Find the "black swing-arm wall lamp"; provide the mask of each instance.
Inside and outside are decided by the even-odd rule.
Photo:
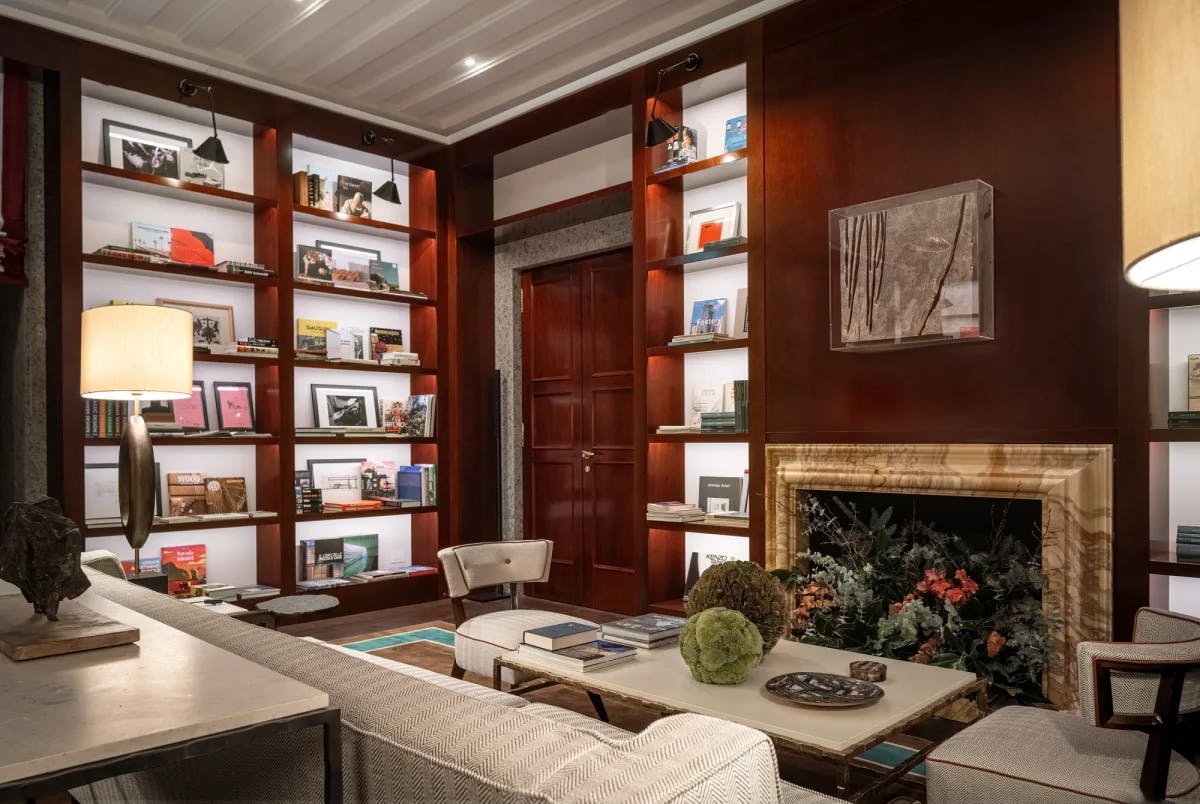
[[[228,164],[229,162],[222,144],[218,136],[215,114],[215,106],[213,86],[198,84],[188,79],[183,79],[179,85],[179,91],[183,97],[193,97],[202,90],[208,93],[212,118],[213,135],[194,149],[193,153],[198,157],[220,164]]]
[[[655,116],[655,113],[663,76],[681,67],[690,72],[696,70],[700,66],[701,60],[700,56],[693,52],[684,59],[676,63],[660,69],[657,74],[656,86],[646,134],[646,147],[652,147],[666,142],[678,133],[679,128],[659,117]]]
[[[394,157],[389,155],[391,178],[373,192],[376,197],[394,204],[402,203],[395,180]],[[374,146],[377,142],[390,143],[395,143],[394,138],[379,135],[372,131],[368,131],[362,135],[362,142],[368,146]]]

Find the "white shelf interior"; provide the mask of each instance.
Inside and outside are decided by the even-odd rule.
[[[493,183],[493,217],[498,219],[629,181],[631,177],[631,135],[625,134],[613,139],[583,148],[576,152],[547,161],[495,179]]]
[[[414,351],[410,335],[411,310],[408,305],[398,304],[389,300],[375,300],[324,294],[296,294],[294,298],[295,318],[317,319],[336,322],[340,326],[361,327],[368,336],[370,327],[402,329],[406,349]],[[293,322],[293,340],[295,336],[295,322]]]
[[[234,307],[234,335],[239,338],[264,335],[255,331],[253,296],[253,287],[242,283],[222,283],[208,282],[201,285],[195,281],[164,275],[107,270],[103,267],[88,266],[84,271],[83,300],[85,309],[107,305],[114,300],[153,304],[158,298]]]
[[[740,67],[725,71],[719,75],[731,84],[740,78],[740,87],[727,93],[698,102],[689,103],[687,87],[685,87],[685,105],[683,117],[684,126],[696,130],[699,148],[698,158],[702,160],[716,156],[725,152],[725,130],[727,121],[736,117],[746,115],[747,101],[744,79],[744,69]]]
[[[224,583],[237,586],[254,584],[258,582],[256,575],[256,560],[257,550],[256,529],[252,526],[206,530],[199,530],[151,534],[141,553],[142,558],[159,557],[162,547],[201,544],[206,545],[206,556],[207,578],[209,583]],[[122,535],[88,538],[87,550],[108,549],[123,560],[131,560],[134,552]]]
[[[688,532],[684,534],[684,562],[681,569],[685,580],[690,562],[690,556],[694,552],[699,554],[699,568],[702,574],[712,563],[710,556],[723,556],[729,559],[744,561],[749,561],[749,539],[745,537]]]
[[[311,389],[314,384],[350,387],[372,387],[376,389],[377,399],[381,404],[385,400],[406,399],[410,394],[410,375],[404,373],[380,372],[356,372],[352,370],[311,368],[298,365],[295,370],[294,412],[296,427],[315,427]],[[360,445],[360,450],[375,445]]]
[[[292,160],[292,170],[319,174],[324,179],[331,179],[335,188],[337,177],[341,175],[372,182],[372,192],[391,179],[388,159],[382,155],[354,150],[296,135],[293,139]],[[398,205],[384,201],[373,195],[369,200],[373,219],[377,221],[408,225],[410,204],[408,172],[408,166],[396,161],[395,181],[402,203]],[[296,242],[304,242],[297,237]]]
[[[692,406],[695,389],[706,387],[720,387],[735,380],[744,380],[748,378],[748,352],[744,348],[730,351],[704,352],[687,354],[684,359],[684,380],[685,398],[682,403],[681,424],[688,423],[693,413]],[[692,449],[713,446],[706,444],[687,444],[689,458]],[[744,453],[748,446],[744,444],[737,445]]]

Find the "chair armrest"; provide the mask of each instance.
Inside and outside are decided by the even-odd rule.
[[[1200,619],[1173,612],[1148,608],[1140,608],[1135,617],[1133,640],[1139,643],[1164,643],[1200,639]]]
[[[1119,728],[1143,728],[1163,722],[1173,722],[1178,716],[1185,685],[1189,687],[1189,701],[1200,692],[1196,670],[1200,668],[1200,640],[1171,643],[1117,643],[1081,642],[1077,648],[1080,713],[1092,725]]]
[[[118,557],[110,551],[101,549],[82,552],[80,557],[82,566],[88,567],[121,580],[127,580],[126,574]]]

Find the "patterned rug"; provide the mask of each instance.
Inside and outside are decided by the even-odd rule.
[[[443,620],[403,628],[365,634],[338,640],[337,644],[393,660],[449,675],[453,664],[454,625]],[[596,715],[589,699],[583,692],[560,686],[554,686],[525,695],[530,700],[549,704],[590,716]],[[656,714],[635,704],[608,699],[606,706],[612,724],[636,733],[656,719]],[[881,767],[896,767],[914,752],[914,747],[886,742],[867,752],[863,758]],[[812,774],[811,760],[785,751],[779,751],[781,776],[802,785]],[[923,762],[908,777],[923,787],[925,767]],[[492,679],[468,673],[465,679],[490,687]]]

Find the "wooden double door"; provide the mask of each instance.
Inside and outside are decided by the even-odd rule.
[[[549,583],[527,587],[528,595],[616,612],[641,612],[641,583],[636,519],[632,257],[629,249],[526,272],[523,278],[522,301],[525,532],[528,538],[546,538],[554,541],[553,562]]]

